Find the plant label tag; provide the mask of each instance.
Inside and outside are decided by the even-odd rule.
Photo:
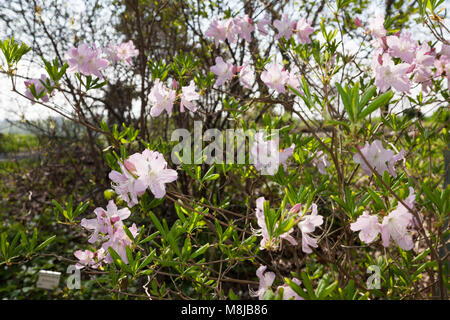
[[[40,270],[38,280],[36,286],[37,288],[50,289],[54,289],[58,287],[60,279],[61,273],[52,271]]]

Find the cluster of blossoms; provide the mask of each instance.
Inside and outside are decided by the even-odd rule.
[[[367,141],[363,148],[359,148],[361,153],[372,168],[376,171],[382,176],[386,170],[394,177],[397,177],[394,167],[395,162],[399,161],[404,159],[404,151],[403,147],[400,152],[396,154],[391,150],[384,149],[381,140],[376,140],[370,144]],[[353,160],[360,165],[365,173],[371,175],[372,173],[369,167],[359,153],[358,153],[353,156]]]
[[[267,142],[264,138],[263,133],[257,133],[255,136],[255,140],[250,149],[250,156],[253,161],[255,168],[260,171],[264,174],[273,175],[277,172],[281,163],[286,171],[287,166],[286,163],[288,158],[294,153],[295,144],[293,144],[288,148],[281,150],[279,148],[279,138],[267,140]]]
[[[221,41],[228,40],[229,43],[236,43],[237,39],[236,34],[247,41],[251,41],[251,33],[255,30],[252,20],[247,15],[243,17],[232,18],[220,20],[213,20],[205,33],[206,36],[214,38],[217,47]],[[246,88],[251,89],[256,77],[254,68],[246,62],[241,66],[234,65],[229,61],[225,62],[221,56],[215,58],[215,64],[210,69],[217,77],[215,85],[220,86],[233,78],[236,73],[238,75],[240,82]],[[261,80],[270,88],[280,93],[285,93],[287,84],[300,92],[300,83],[298,73],[298,68],[293,68],[290,72],[285,70],[284,67],[276,63],[270,63],[261,74]],[[312,42],[309,37],[313,32],[313,29],[305,19],[296,20],[290,20],[288,16],[284,15],[282,20],[274,20],[273,27],[278,31],[274,38],[278,40],[281,38],[290,39],[293,34],[296,34],[298,42],[305,44]],[[271,22],[267,13],[263,19],[259,20],[256,25],[259,32],[263,35],[267,35],[268,32],[266,28]]]
[[[312,253],[312,248],[318,248],[317,238],[311,235],[315,230],[315,228],[323,224],[323,217],[317,213],[317,205],[313,203],[311,206],[310,214],[304,214],[308,211],[299,214],[302,206],[299,202],[291,208],[288,213],[287,218],[290,218],[294,217],[298,227],[301,232],[302,240],[302,251],[305,253]],[[279,238],[274,238],[270,236],[267,227],[265,218],[264,207],[265,197],[261,197],[256,200],[256,209],[255,214],[257,219],[257,223],[260,228],[254,231],[255,235],[262,236],[260,247],[261,250],[268,249],[277,249],[282,239],[286,240],[295,246],[299,244],[291,234],[295,231],[292,228],[286,232],[279,236]],[[275,230],[278,226],[278,222],[275,226]]]
[[[151,191],[155,198],[162,198],[165,194],[165,184],[175,181],[179,175],[175,170],[167,168],[167,163],[161,153],[147,149],[140,153],[135,153],[125,160],[123,164],[119,162],[122,173],[114,170],[110,172],[109,177],[113,182],[113,187],[116,193],[120,195],[127,203],[130,208],[138,203],[138,197],[144,194],[147,188]]]
[[[111,64],[123,61],[130,66],[132,62],[132,58],[138,55],[139,51],[135,49],[133,42],[131,40],[115,46],[112,42],[103,50],[96,48],[95,45],[91,49],[87,44],[83,43],[77,47],[73,47],[68,50],[66,54],[66,57],[68,61],[69,68],[68,70],[72,72],[78,72],[86,76],[94,75],[99,78],[102,78],[101,70],[103,70]],[[106,55],[106,59],[101,57],[102,54]]]
[[[209,26],[205,33],[206,36],[214,38],[216,48],[221,41],[225,42],[227,39],[229,43],[237,43],[237,36],[238,36],[247,41],[251,41],[251,34],[255,29],[252,19],[246,15],[233,18],[223,19],[214,19]],[[310,24],[303,18],[299,19],[298,21],[290,19],[286,13],[281,20],[274,20],[273,25],[277,32],[275,36],[276,40],[283,38],[289,40],[293,34],[296,34],[298,42],[304,44],[312,42],[309,37],[314,31]],[[265,16],[256,23],[257,30],[263,35],[268,35],[268,31],[266,27],[271,24],[270,16],[266,14]]]
[[[139,51],[135,49],[133,42],[131,40],[117,45],[111,43],[103,50],[99,49],[94,45],[92,49],[88,44],[84,43],[76,47],[70,47],[66,53],[66,57],[69,68],[68,72],[76,72],[88,76],[92,76],[93,75],[101,79],[103,78],[101,71],[105,69],[110,65],[122,61],[128,65],[132,65],[132,58],[138,55]],[[45,93],[40,99],[45,102],[49,102],[48,91],[40,81],[47,82],[47,77],[42,74],[40,79],[34,79],[24,82],[26,88],[25,95],[34,104],[36,100],[30,88],[31,84],[35,86],[36,96],[40,96],[44,91]],[[102,59],[102,55],[107,56]],[[53,86],[53,81],[49,83]]]
[[[116,193],[131,207],[138,203],[138,197],[144,194],[148,187],[156,198],[162,198],[165,194],[165,184],[175,181],[178,176],[176,171],[171,169],[167,169],[167,163],[161,153],[146,149],[141,153],[136,153],[132,155],[122,163],[118,162],[122,172],[113,170],[109,175],[110,179],[114,182],[113,187]],[[95,209],[96,218],[92,219],[82,219],[81,226],[93,232],[88,241],[90,243],[94,243],[100,240],[104,241],[100,249],[95,252],[88,250],[83,251],[79,250],[74,253],[81,262],[76,266],[79,268],[86,266],[97,268],[102,262],[111,263],[112,259],[108,251],[109,246],[115,250],[126,264],[128,261],[126,253],[126,248],[132,246],[132,241],[128,236],[124,229],[123,221],[129,217],[131,212],[128,208],[118,209],[114,201],[110,200],[106,210],[99,208]],[[134,223],[129,229],[134,239],[138,234],[138,229]]]
[[[372,44],[375,46],[376,50],[372,60],[372,66],[375,76],[375,84],[382,92],[386,91],[391,87],[400,92],[404,92],[409,93],[412,85],[411,81],[421,85],[423,91],[427,92],[432,83],[432,78],[440,76],[446,76],[447,80],[450,81],[450,47],[444,44],[439,55],[436,55],[434,50],[426,43],[419,44],[417,41],[411,38],[411,33],[405,32],[387,36],[387,32],[384,26],[384,16],[378,13],[375,18],[371,20],[367,31],[373,38]],[[399,60],[396,64],[394,59]],[[434,65],[435,71],[432,70]]]
[[[413,247],[412,237],[409,228],[415,225],[415,221],[413,216],[405,206],[400,203],[397,208],[384,217],[381,225],[376,215],[370,215],[366,211],[358,218],[356,222],[351,224],[351,230],[356,231],[360,231],[359,236],[360,240],[368,244],[373,242],[380,232],[381,233],[384,247],[389,247],[391,237],[403,250],[411,250]],[[366,161],[358,153],[354,155],[353,159],[356,163],[360,164],[366,174],[373,174],[367,163],[381,176],[386,171],[395,178],[397,175],[394,169],[395,162],[404,159],[404,148],[397,155],[391,150],[384,149],[380,140],[375,140],[372,144],[367,143],[360,151]],[[415,194],[413,188],[409,188],[409,197],[404,201],[407,206],[412,209],[415,203]]]
[[[110,42],[104,51],[107,55],[109,61],[113,64],[122,61],[128,65],[132,65],[132,58],[139,55],[139,51],[135,48],[134,43],[130,40],[131,41],[120,43],[122,44],[117,45],[112,42]]]
[[[257,269],[256,274],[259,279],[259,287],[257,291],[250,290],[250,296],[259,298],[259,300],[263,300],[266,292],[271,289],[273,283],[276,277],[275,273],[270,271],[266,271],[267,267],[265,266],[261,266]],[[277,295],[282,288],[283,292],[282,299],[285,300],[305,300],[297,294],[286,282],[283,286],[278,286],[276,292],[275,290],[275,295]],[[300,286],[301,282],[298,278],[293,278],[292,281]]]
[[[170,88],[160,81],[160,79],[156,79],[153,87],[150,92],[149,97],[149,102],[152,107],[149,114],[153,117],[158,117],[165,109],[169,116],[171,115],[174,103],[177,97],[176,90],[178,86],[177,82],[174,79],[172,82],[172,88]],[[197,109],[196,105],[193,102],[199,99],[200,96],[196,89],[194,80],[190,80],[189,86],[184,86],[181,88],[180,101],[180,112],[185,112],[185,107],[194,113]]]
[[[233,78],[237,73],[241,84],[246,88],[251,89],[255,81],[255,72],[253,67],[247,63],[245,63],[241,66],[234,65],[229,61],[225,62],[221,56],[215,58],[215,63],[217,63],[210,68],[211,72],[214,73],[217,77],[215,84],[216,86],[220,86]]]
[[[398,207],[383,218],[382,223],[379,222],[378,216],[368,214],[368,212],[364,212],[356,221],[350,225],[351,231],[360,231],[359,236],[360,240],[368,244],[374,242],[378,235],[381,233],[382,243],[384,247],[389,247],[391,243],[391,239],[404,250],[410,250],[413,248],[414,244],[410,230],[413,227],[417,225],[415,218],[403,204],[399,203]],[[414,190],[411,186],[409,189],[409,196],[403,201],[407,206],[412,209],[415,203],[415,195]]]
[[[43,83],[47,83],[48,77],[47,79],[46,75],[42,74],[40,78],[28,80],[24,82],[26,88],[25,95],[28,99],[30,99],[32,104],[35,104],[36,100],[35,97],[32,92],[31,88],[34,87],[34,89],[36,96],[41,96],[42,101],[47,102],[49,101],[48,91],[46,87],[45,87]],[[50,84],[53,85],[53,81],[50,81]]]
[[[98,241],[104,241],[100,249],[94,252],[89,250],[78,250],[73,254],[81,261],[75,266],[80,269],[86,266],[97,268],[104,262],[109,263],[113,262],[112,258],[107,249],[112,247],[120,256],[125,263],[128,263],[126,252],[126,247],[131,247],[132,241],[125,232],[123,221],[129,217],[132,212],[127,208],[118,209],[114,201],[110,200],[107,206],[106,210],[100,207],[95,209],[96,218],[90,219],[85,218],[81,220],[81,226],[93,232],[88,242],[92,244]],[[134,223],[129,230],[134,238],[138,235],[137,227]]]

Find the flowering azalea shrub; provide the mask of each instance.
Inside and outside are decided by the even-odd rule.
[[[16,81],[19,61],[30,49],[12,39],[3,41],[1,47],[14,91],[34,104],[49,108],[99,134],[108,175],[104,184],[105,204],[92,209],[81,203],[73,213],[55,200],[55,211],[62,214],[85,237],[71,257],[77,268],[90,277],[99,277],[103,289],[118,297],[202,299],[392,299],[448,297],[448,230],[450,189],[443,186],[444,162],[437,154],[448,146],[448,107],[450,76],[450,44],[441,34],[447,30],[437,10],[438,2],[420,0],[420,13],[435,38],[419,38],[409,30],[395,30],[381,12],[367,21],[354,16],[350,28],[359,29],[362,36],[353,53],[346,52],[346,31],[339,15],[347,1],[337,1],[329,11],[335,15],[334,26],[314,22],[303,12],[285,12],[277,18],[270,10],[258,14],[231,12],[209,18],[201,34],[202,43],[210,48],[206,64],[201,51],[186,52],[158,61],[152,60],[151,53],[141,51],[132,39],[121,43],[110,42],[103,48],[91,42],[73,45],[60,60],[48,61],[43,57],[46,72],[41,78],[24,81],[24,91]],[[143,58],[152,80],[141,85],[148,87],[147,101],[135,123],[109,126],[106,120],[86,116],[81,105],[107,83],[110,72],[119,66],[129,68]],[[68,90],[76,90],[77,99],[68,101],[74,112],[66,115],[53,105]],[[430,119],[403,114],[404,107],[433,109]],[[276,43],[264,58],[254,51],[258,44],[264,48],[264,43]],[[158,126],[164,126],[170,134],[154,140],[150,132]],[[66,87],[65,79],[72,79],[77,86]],[[204,126],[209,129],[199,135],[196,128]],[[209,114],[218,114],[214,124]],[[224,123],[220,130],[213,126]]]

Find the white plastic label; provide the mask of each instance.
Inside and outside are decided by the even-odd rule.
[[[44,270],[40,270],[39,275],[39,277],[37,283],[37,288],[50,289],[54,289],[58,287],[61,274],[60,272],[48,271]]]

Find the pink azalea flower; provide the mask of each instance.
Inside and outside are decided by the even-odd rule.
[[[269,247],[270,247],[270,245],[271,239],[270,239],[265,220],[264,209],[264,204],[265,198],[263,197],[259,197],[256,201],[256,210],[255,212],[257,220],[257,223],[261,229],[255,230],[255,234],[263,237],[260,243],[260,249],[263,250]]]
[[[120,61],[124,61],[128,65],[132,65],[132,58],[138,56],[139,52],[135,47],[131,39],[130,41],[122,43],[118,45],[111,43],[107,46],[105,50],[111,63],[114,63]]]
[[[375,140],[372,144],[366,143],[364,147],[360,149],[361,152],[364,156],[367,161],[372,167],[375,170],[382,176],[386,170],[394,177],[397,177],[394,167],[394,163],[404,158],[404,148],[399,153],[395,155],[394,152],[395,151],[384,149],[380,140]],[[353,157],[354,162],[360,164],[363,169],[365,173],[370,175],[372,173],[370,169],[362,158],[358,152]]]
[[[78,72],[86,76],[93,75],[97,76],[98,78],[102,78],[100,71],[106,68],[109,64],[108,60],[99,58],[100,52],[95,47],[92,49],[86,44],[82,44],[77,48],[73,47],[68,50],[66,55],[68,62],[69,67],[68,71],[73,72]]]
[[[250,296],[255,297],[259,297],[259,300],[263,300],[265,292],[270,289],[275,279],[275,273],[269,271],[265,272],[267,268],[266,266],[261,266],[257,269],[256,274],[259,279],[259,288],[256,292],[252,290],[249,291]]]
[[[443,44],[440,52],[441,55],[447,57],[449,60],[450,58],[450,45]]]
[[[138,203],[138,197],[144,194],[147,187],[143,181],[136,178],[133,174],[136,169],[132,161],[133,160],[124,160],[125,165],[119,163],[122,173],[114,170],[109,173],[109,177],[113,182],[113,188],[117,194],[121,196],[124,201],[126,201],[129,207],[132,207]]]
[[[175,181],[178,176],[176,171],[172,169],[167,169],[167,163],[161,153],[145,149],[141,154],[137,153],[130,157],[136,168],[136,174],[139,178],[150,190],[156,198],[162,198],[165,194],[165,184]]]
[[[320,215],[318,215],[317,206],[314,202],[311,206],[311,213],[303,216],[298,224],[298,226],[302,234],[302,251],[305,253],[312,253],[312,248],[318,248],[317,242],[317,238],[310,235],[315,231],[315,228],[323,224],[323,217]]]
[[[257,133],[255,136],[255,140],[250,150],[250,156],[256,169],[260,171],[264,174],[274,175],[278,170],[280,164],[284,164],[283,165],[286,170],[286,161],[293,153],[295,145],[293,144],[288,148],[284,150],[280,151],[279,148],[279,139],[271,139],[267,141],[264,140],[263,133]]]
[[[35,79],[24,81],[24,83],[27,89],[26,88],[25,95],[26,97],[31,100],[31,104],[35,104],[36,100],[31,91],[31,86],[34,85],[34,88],[37,95],[38,96],[45,92],[45,94],[41,97],[42,101],[47,102],[49,101],[48,92],[46,88],[42,83],[42,82],[46,83],[47,79],[46,75],[42,74],[40,79]],[[51,80],[51,84],[53,85],[53,83]]]
[[[407,74],[410,68],[410,65],[406,63],[402,63],[395,65],[392,59],[386,54],[382,54],[382,64],[379,64],[375,69],[375,83],[378,88],[381,92],[385,92],[391,87],[401,92],[409,92],[410,88],[410,83],[409,78]]]
[[[288,79],[286,83],[286,84],[296,90],[297,92],[302,93],[304,93],[303,92],[300,86],[300,74],[299,76],[300,71],[297,66],[294,66],[291,70],[288,75]]]
[[[359,216],[356,222],[350,224],[350,229],[353,231],[360,231],[359,236],[360,240],[368,244],[373,242],[381,231],[381,225],[378,220],[378,216],[370,215],[365,211],[361,216]]]
[[[386,29],[384,27],[384,21],[385,19],[383,14],[379,13],[377,13],[375,17],[369,21],[369,26],[368,28],[370,33],[375,39],[384,37],[387,33]]]
[[[389,48],[388,51],[391,56],[395,57],[400,58],[405,62],[411,64],[415,58],[417,45],[418,47],[417,41],[411,39],[411,35],[409,32],[405,32],[398,36],[389,36],[385,39]]]
[[[395,211],[390,212],[388,216],[384,217],[381,227],[382,242],[384,247],[389,247],[392,238],[402,249],[406,250],[410,250],[413,248],[414,244],[411,233],[408,229],[408,227],[413,219],[412,214],[403,206],[400,203],[398,207]]]
[[[281,288],[283,288],[283,294],[282,299],[285,300],[305,300],[297,294],[288,284],[284,284],[283,286],[279,286],[275,294],[276,296]],[[293,278],[292,281],[298,285],[301,285],[301,281],[299,279],[295,278]]]
[[[276,29],[278,30],[278,34],[275,36],[275,40],[277,40],[283,37],[287,40],[289,40],[292,35],[294,29],[296,25],[295,21],[291,21],[288,16],[286,13],[281,20],[275,20],[273,24]]]
[[[128,265],[128,260],[126,252],[126,247],[131,247],[132,241],[128,236],[122,226],[121,228],[117,228],[114,232],[110,237],[108,241],[102,244],[102,249],[106,252],[108,252],[105,258],[105,263],[111,263],[114,261],[108,251],[109,246],[116,251],[124,262]],[[132,223],[134,224],[129,229],[129,230],[134,238],[138,235],[138,230],[136,224]]]
[[[149,102],[152,106],[150,113],[151,117],[156,117],[160,115],[165,109],[169,116],[171,115],[174,102],[176,98],[176,91],[165,86],[160,80],[161,79],[156,79],[153,87],[149,95]]]
[[[285,93],[285,86],[289,79],[289,72],[285,71],[281,66],[275,63],[271,63],[261,74],[261,80],[270,88],[275,90],[279,93]]]
[[[271,249],[277,249],[281,239],[285,239],[293,245],[298,245],[297,241],[290,235],[294,230],[292,229],[281,235],[280,235],[279,239],[271,239],[268,232],[264,212],[264,207],[265,197],[259,197],[256,201],[256,209],[255,214],[257,218],[257,222],[260,228],[260,229],[254,231],[255,235],[263,237],[260,243],[260,250]],[[274,227],[277,228],[278,224]]]
[[[255,81],[255,72],[252,66],[247,63],[244,63],[239,72],[239,79],[241,84],[245,87],[249,89],[252,89],[252,87]]]
[[[213,20],[209,26],[209,27],[205,33],[205,35],[209,37],[213,37],[215,42],[216,47],[218,47],[220,41],[225,41],[227,34],[227,29],[223,21],[215,19],[216,20]]]
[[[257,22],[257,28],[260,33],[264,35],[267,35],[268,33],[267,29],[266,31],[266,26],[270,24],[271,23],[270,16],[266,13],[262,19]]]
[[[83,250],[78,250],[74,252],[75,257],[80,261],[74,266],[78,269],[82,269],[87,266],[94,264],[95,264],[94,257],[94,252],[87,250],[81,251]]]
[[[252,19],[247,16],[249,15],[245,15],[242,17],[238,17],[234,19],[234,23],[236,26],[237,32],[241,38],[242,38],[249,42],[251,41],[251,34],[255,29],[252,23]]]
[[[416,50],[414,64],[415,65],[413,81],[417,83],[422,83],[422,91],[427,91],[427,87],[431,86],[432,82],[431,83],[432,72],[431,67],[433,66],[435,58],[432,53],[431,49],[427,43],[424,43]]]
[[[311,43],[310,34],[312,34],[314,30],[311,26],[306,20],[306,19],[303,18],[299,20],[298,21],[296,25],[296,32],[298,41],[303,44],[310,43]]]
[[[449,89],[450,87],[450,58],[444,55],[443,54],[440,58],[435,60],[434,63],[434,64],[436,68],[436,75],[439,76],[443,76],[447,77]]]
[[[318,169],[321,174],[327,174],[326,168],[330,166],[331,164],[327,159],[327,154],[322,151],[319,151],[316,155],[312,162]]]
[[[118,210],[116,205],[113,200],[109,200],[107,207],[107,211],[100,207],[96,208],[94,211],[97,217],[93,219],[89,219],[83,218],[81,221],[81,226],[89,230],[93,230],[94,231],[88,242],[93,243],[98,240],[99,233],[106,234],[112,234],[114,230],[122,226],[122,221],[128,218],[131,213],[129,209],[125,208]]]
[[[182,92],[180,106],[180,112],[184,112],[184,107],[185,107],[191,111],[194,112],[198,109],[196,107],[193,103],[193,101],[198,100],[200,96],[198,92],[194,91],[196,89],[194,80],[191,80],[189,86],[186,86],[182,87]]]
[[[218,77],[215,83],[216,86],[220,86],[224,84],[227,81],[232,79],[234,74],[233,70],[233,66],[232,64],[228,62],[224,62],[223,58],[219,56],[215,60],[216,64],[210,68],[211,72],[212,72]]]

